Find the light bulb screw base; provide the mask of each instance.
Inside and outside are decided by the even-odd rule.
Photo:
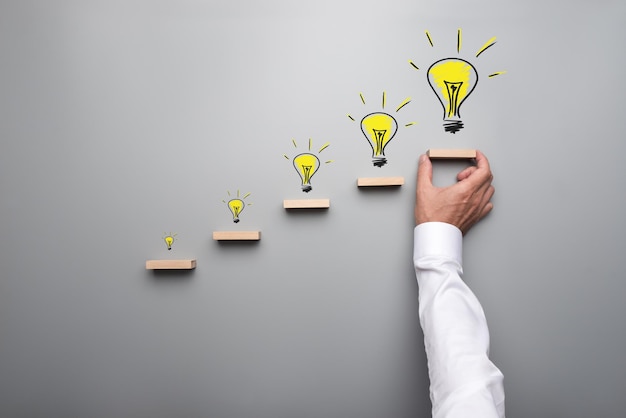
[[[387,164],[387,159],[383,156],[375,156],[377,157],[373,157],[372,160],[373,166],[380,167],[381,167]]]
[[[462,129],[464,126],[463,122],[460,120],[444,120],[443,126],[445,131],[445,132],[449,132],[454,134]]]

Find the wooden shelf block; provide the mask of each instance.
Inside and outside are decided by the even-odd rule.
[[[213,231],[213,239],[219,241],[257,241],[261,239],[261,231]]]
[[[187,270],[196,268],[196,259],[186,259],[182,260],[146,260],[146,269],[151,270],[159,270],[163,269],[172,270],[178,269],[179,270]]]
[[[307,209],[311,208],[316,209],[325,209],[330,207],[330,199],[303,199],[299,200],[284,200],[283,205],[285,209]]]
[[[404,184],[404,177],[375,177],[371,178],[357,178],[357,187],[367,187],[396,186],[400,186]]]
[[[476,158],[476,150],[472,149],[429,149],[427,152],[428,157],[432,159],[471,159]]]

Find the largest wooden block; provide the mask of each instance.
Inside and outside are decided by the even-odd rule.
[[[428,157],[432,159],[471,159],[476,158],[476,150],[472,149],[429,149],[427,152]]]

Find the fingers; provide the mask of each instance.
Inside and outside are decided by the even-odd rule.
[[[425,155],[420,155],[417,173],[417,192],[415,208],[415,217],[416,225],[425,222],[445,222],[456,226],[464,233],[493,209],[491,199],[494,194],[495,190],[492,184],[493,176],[487,159],[481,152],[477,151],[475,165],[466,168],[457,174],[458,183],[447,187],[435,187],[432,182],[433,178],[433,166],[431,160]]]
[[[486,156],[481,152],[477,150],[476,153],[476,164],[477,169],[476,172],[481,174],[479,181],[480,180],[490,183],[494,179],[491,171],[489,162]]]
[[[484,154],[477,150],[476,153],[476,165],[468,167],[459,173],[458,172],[457,178],[460,182],[466,180],[470,181],[473,187],[478,187],[490,184],[493,178],[488,160]]]
[[[493,208],[493,204],[492,202],[488,202],[483,209],[481,214],[480,219],[481,219],[487,215],[489,213],[490,213]]]
[[[481,211],[479,220],[480,219],[487,215],[492,210],[494,206],[491,200],[495,192],[495,188],[491,185],[490,185],[485,192],[482,199]]]
[[[477,167],[475,166],[471,166],[464,169],[460,172],[457,175],[457,179],[458,181],[462,181],[469,177],[473,172],[477,170]]]
[[[424,154],[419,157],[417,176],[417,185],[418,189],[422,189],[425,187],[432,187],[432,182],[433,170],[431,160]]]
[[[487,158],[481,151],[477,150],[476,151],[476,159],[477,167],[480,168],[487,169],[485,170],[490,171],[490,167],[489,162]]]

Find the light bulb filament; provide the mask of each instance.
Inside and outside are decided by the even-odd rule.
[[[463,82],[454,82],[444,81],[447,89],[448,99],[449,104],[448,109],[448,117],[458,117],[459,115],[458,108],[459,110],[459,93]]]
[[[304,175],[303,180],[303,184],[308,184],[310,183],[311,173],[312,166],[304,166],[303,164],[302,168]]]
[[[380,155],[383,153],[383,149],[384,139],[387,132],[387,130],[383,130],[373,129],[373,131],[375,139],[375,149],[374,151],[375,155]]]

